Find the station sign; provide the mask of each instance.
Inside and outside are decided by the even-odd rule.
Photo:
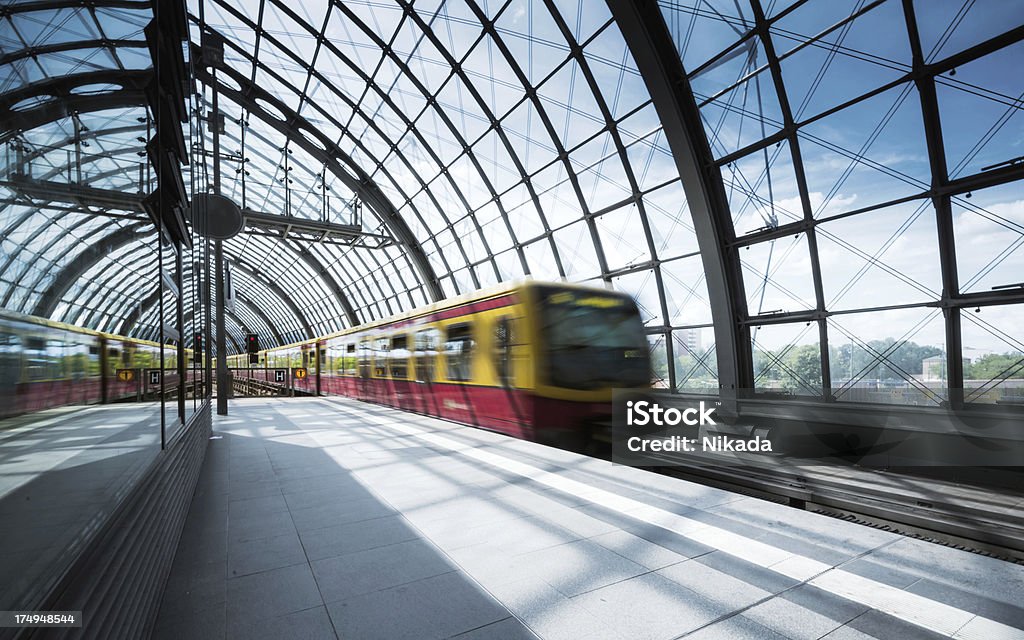
[[[117,369],[116,374],[118,379],[124,382],[132,382],[135,378],[135,369]]]
[[[293,374],[294,378],[300,380],[307,378],[308,373],[306,368],[293,368]]]
[[[286,371],[281,369],[274,370],[274,379],[276,383],[282,383],[286,382]]]
[[[159,385],[161,382],[161,370],[149,371],[149,385]]]

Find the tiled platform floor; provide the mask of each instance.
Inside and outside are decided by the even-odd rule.
[[[334,399],[236,400],[229,418],[217,420],[199,489],[193,502],[154,634],[158,638],[695,638],[776,638],[844,640],[858,638],[1024,638],[1024,567],[497,435],[372,405]]]

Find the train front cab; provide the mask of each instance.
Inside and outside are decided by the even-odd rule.
[[[530,331],[531,358],[534,365],[533,422],[538,440],[576,449],[584,448],[595,434],[610,427],[612,391],[617,388],[647,389],[650,383],[650,363],[646,336],[636,303],[627,295],[611,291],[563,285],[533,283],[527,287],[527,318]]]

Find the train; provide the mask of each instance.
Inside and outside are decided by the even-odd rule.
[[[74,326],[42,318],[0,310],[0,419],[67,405],[84,405],[146,399],[161,387],[172,388],[178,386],[177,350],[175,346],[110,334]],[[163,371],[155,383],[149,376],[161,368],[161,350],[163,354]],[[186,359],[191,359],[191,351],[186,349]]]
[[[311,340],[229,357],[227,363],[233,375],[274,382],[271,372],[287,372],[289,385],[301,394],[350,397],[564,447],[582,448],[610,426],[612,390],[616,388],[639,390],[650,388],[651,370],[647,338],[636,301],[624,293],[577,285],[528,281],[483,290]]]

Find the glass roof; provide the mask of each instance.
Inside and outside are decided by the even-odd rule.
[[[1024,201],[1020,196],[1024,81],[1016,71],[1024,61],[1023,14],[992,1],[662,0],[659,13],[642,16],[648,29],[665,31],[675,49],[662,66],[679,65],[697,108],[713,186],[724,193],[725,238],[698,237],[676,160],[687,148],[669,137],[633,53],[644,43],[627,41],[612,14],[622,2],[487,0],[380,1],[189,0],[193,59],[206,32],[224,36],[224,67],[201,73],[193,114],[211,114],[215,99],[226,119],[221,144],[221,192],[251,211],[361,227],[365,242],[320,242],[253,229],[225,243],[239,297],[227,325],[238,346],[245,328],[268,336],[267,343],[289,342],[387,316],[438,299],[524,276],[608,285],[636,296],[648,327],[659,385],[714,393],[720,384],[713,315],[727,312],[753,355],[749,380],[756,389],[825,397],[871,379],[918,380],[922,360],[900,364],[909,343],[967,361],[1022,350],[1011,326],[1020,306],[991,292],[1019,281],[1024,268]],[[2,17],[0,84],[4,108],[29,113],[56,95],[26,89],[61,75],[99,74],[72,91],[99,96],[127,89],[114,76],[150,66],[141,28],[149,19],[147,3],[118,2],[118,8],[40,6]],[[120,106],[82,111],[4,138],[8,168],[30,156],[33,174],[127,192],[148,191],[151,177],[139,153],[148,131],[145,108]],[[96,240],[141,222],[132,210],[108,208],[101,214],[19,203],[7,188],[2,213],[3,307],[32,312],[60,269]],[[142,227],[136,240],[102,256],[63,297],[54,317],[111,330],[154,292],[141,273],[154,260],[155,234]],[[704,270],[712,253],[736,273],[739,300],[724,309],[713,305]],[[190,183],[207,186],[213,173],[212,132],[193,130]],[[131,331],[158,335],[158,305],[148,303]],[[965,309],[962,330],[953,326],[941,306]]]

